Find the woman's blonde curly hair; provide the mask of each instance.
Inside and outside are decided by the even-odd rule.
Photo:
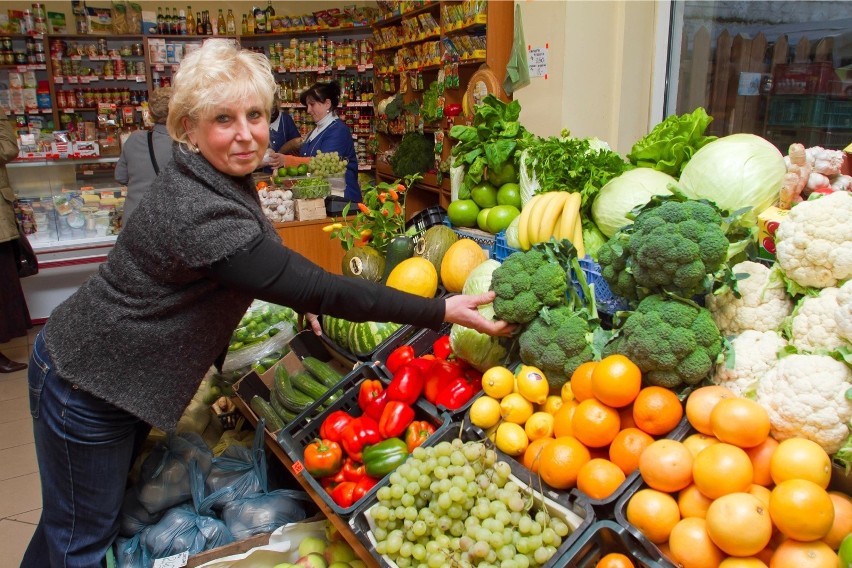
[[[277,87],[269,61],[264,55],[241,49],[233,39],[209,39],[199,48],[184,57],[173,79],[167,124],[169,133],[173,139],[184,145],[190,146],[184,122],[185,117],[189,123],[197,123],[214,107],[255,96],[259,98],[268,119]]]

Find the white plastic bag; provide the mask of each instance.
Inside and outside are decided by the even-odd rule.
[[[298,545],[304,538],[313,537],[325,539],[325,520],[319,520],[287,524],[275,530],[270,536],[268,545],[256,547],[244,553],[229,556],[210,561],[197,568],[267,568],[278,563],[289,562],[293,563],[299,558]]]

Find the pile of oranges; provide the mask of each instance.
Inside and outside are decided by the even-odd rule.
[[[647,487],[639,490],[627,502],[625,517],[677,564],[685,568],[722,567],[758,567],[789,568],[832,567],[837,565],[836,551],[842,539],[852,531],[852,500],[844,494],[827,491],[831,475],[831,459],[817,443],[801,438],[790,438],[779,443],[769,435],[769,417],[765,410],[752,400],[737,397],[725,387],[711,386],[697,389],[690,394],[685,407],[687,419],[697,432],[681,442],[669,439],[654,441],[640,455],[638,469]]]
[[[502,391],[494,388],[503,384],[493,379],[492,369],[483,374],[484,395],[471,406],[470,422],[489,430],[498,448],[514,456],[552,488],[559,490],[568,490],[575,487],[594,499],[604,499],[611,496],[632,472],[639,468],[639,457],[647,447],[676,428],[681,421],[684,412],[682,403],[671,390],[653,386],[643,388],[640,369],[623,355],[611,355],[598,362],[584,363],[575,371],[558,396],[536,393],[537,399],[528,401],[530,406],[523,412],[518,412],[518,398],[531,398],[530,375],[540,375],[545,386],[546,380],[540,370],[524,366],[519,370],[515,388]],[[490,422],[482,411],[487,405],[501,407],[501,416]]]

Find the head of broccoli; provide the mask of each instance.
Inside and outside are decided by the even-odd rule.
[[[567,305],[562,305],[552,309],[543,309],[540,315],[529,324],[519,336],[520,357],[523,363],[539,368],[545,375],[552,389],[559,389],[569,380],[571,375],[579,365],[595,358],[593,343],[594,334],[587,318]]]
[[[511,255],[493,272],[490,289],[495,291],[496,295],[493,305],[497,318],[512,323],[528,323],[534,319],[542,308],[556,306],[566,302],[567,280],[566,269],[539,249],[532,249],[525,252],[516,252]]]

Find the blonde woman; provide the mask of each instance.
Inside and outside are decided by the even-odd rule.
[[[254,297],[289,306],[301,312],[323,313],[354,320],[392,321],[436,328],[445,320],[493,334],[509,334],[512,328],[504,322],[492,322],[480,317],[476,306],[491,301],[494,293],[429,300],[361,280],[331,275],[282,245],[271,223],[264,217],[251,178],[268,145],[269,119],[275,84],[267,58],[239,48],[230,40],[212,39],[184,59],[174,79],[167,124],[170,135],[180,144],[121,232],[107,261],[78,291],[55,310],[34,344],[29,373],[30,401],[43,494],[43,514],[24,559],[23,566],[98,566],[118,531],[118,516],[137,441],[153,426],[171,432],[208,369],[224,354],[234,328]],[[308,316],[317,334],[316,317]]]

